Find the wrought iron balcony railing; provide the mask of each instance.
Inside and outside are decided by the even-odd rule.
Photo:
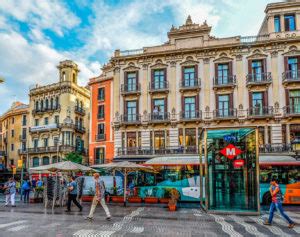
[[[81,107],[76,105],[75,108],[75,112],[81,114],[81,115],[85,115],[85,110]]]
[[[168,112],[164,113],[166,112],[152,112],[154,113],[150,113],[149,116],[149,120],[152,122],[162,122],[169,121],[170,119],[170,113]]]
[[[157,82],[151,82],[149,85],[149,91],[152,92],[168,91],[169,89],[169,85],[168,81],[159,81]]]
[[[140,83],[135,84],[137,83],[133,84],[122,84],[121,87],[121,94],[125,95],[126,94],[131,94],[140,93],[141,91],[141,87]]]
[[[285,115],[300,115],[300,103],[299,105],[295,105],[285,106],[283,109]]]
[[[125,114],[121,116],[121,122],[123,123],[130,124],[132,123],[133,124],[142,122],[141,121],[141,115],[139,114]]]
[[[201,119],[202,117],[202,112],[197,110],[187,110],[185,111],[181,111],[180,114],[180,120],[194,120]]]
[[[255,106],[257,107],[253,107],[249,108],[248,115],[248,116],[252,117],[252,116],[256,117],[257,116],[272,116],[274,112],[273,106],[266,106],[260,107],[262,106]]]
[[[23,134],[19,136],[19,140],[22,141],[26,141],[27,137],[27,134]]]
[[[237,117],[237,109],[217,109],[219,110],[214,110],[213,114],[215,119],[222,119],[233,118]]]
[[[60,109],[60,105],[58,105],[50,107],[36,108],[32,110],[32,114],[38,114],[50,112],[59,111]]]
[[[219,76],[214,78],[214,85],[215,87],[232,86],[236,84],[236,77],[235,75],[231,75],[229,76],[225,76],[219,77]]]
[[[135,147],[119,148],[117,152],[118,157],[119,156],[136,155],[142,156],[145,155],[145,156],[160,155],[181,154],[197,154],[199,153],[198,149],[196,145],[193,146],[180,146],[158,147]]]
[[[200,88],[200,79],[196,79],[197,78],[193,79],[185,79],[180,82],[180,89],[185,90],[193,89],[197,89]]]
[[[96,134],[96,139],[95,137],[96,141],[102,141],[106,139],[106,134]]]
[[[273,143],[271,144],[260,145],[259,148],[259,152],[262,153],[275,153],[292,152],[293,150],[293,148],[291,144],[279,143]]]
[[[246,77],[248,86],[250,84],[260,84],[271,83],[272,81],[272,77],[270,72],[265,72],[267,73],[260,73],[248,74]]]
[[[286,71],[282,73],[282,76],[283,82],[287,82],[289,81],[291,82],[300,81],[300,70],[288,70],[290,71]]]

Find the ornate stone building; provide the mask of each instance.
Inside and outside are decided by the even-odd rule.
[[[26,146],[28,138],[29,116],[29,106],[20,102],[15,102],[8,111],[1,115],[0,120],[0,168],[1,170],[5,168],[10,169],[12,164],[13,165],[17,166],[17,161],[21,159],[25,161],[25,157],[22,157],[18,151],[20,149],[26,150]]]
[[[123,51],[117,50],[103,72],[113,76],[113,117],[115,157],[120,158],[146,158],[162,154],[187,153],[193,154],[198,152],[198,137],[202,128],[228,127],[255,126],[259,127],[259,140],[261,152],[283,151],[288,153],[291,148],[291,143],[300,136],[300,76],[298,67],[300,67],[300,2],[285,2],[268,4],[265,10],[266,15],[259,32],[257,36],[218,38],[211,35],[211,27],[205,22],[201,24],[193,23],[189,16],[184,25],[177,27],[172,26],[168,34],[168,42],[162,45],[135,50]]]
[[[77,78],[79,71],[77,64],[69,60],[60,62],[58,66],[59,72],[59,82],[53,84],[42,86],[37,85],[33,88],[31,88],[29,93],[30,99],[30,123],[28,148],[25,150],[20,149],[19,154],[28,154],[29,160],[29,165],[33,167],[59,161],[67,154],[71,152],[77,152],[83,155],[85,159],[84,163],[88,163],[87,154],[88,147],[89,107],[90,93],[88,89],[82,87],[77,84]]]

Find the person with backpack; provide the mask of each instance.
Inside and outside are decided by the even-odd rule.
[[[270,187],[270,192],[272,200],[270,207],[269,219],[263,223],[265,224],[263,225],[271,225],[276,208],[278,209],[281,215],[284,219],[286,219],[289,224],[288,226],[289,228],[293,228],[295,225],[295,224],[287,215],[284,211],[282,206],[283,196],[277,180],[274,176],[271,180]]]
[[[70,181],[67,186],[69,191],[68,196],[67,207],[66,212],[70,212],[71,210],[71,204],[72,202],[78,207],[80,212],[81,212],[83,208],[82,207],[78,202],[77,199],[77,190],[78,190],[77,186],[77,182],[76,182],[74,177],[72,176],[71,176],[69,181]]]
[[[24,203],[27,203],[25,202],[29,203],[29,196],[31,187],[30,182],[29,180],[24,180],[23,184],[22,185],[22,192],[24,196]]]
[[[4,193],[6,197],[6,201],[5,206],[8,206],[10,200],[12,207],[15,207],[15,200],[16,188],[16,184],[13,178],[9,178],[8,182],[5,183],[4,188]]]
[[[94,173],[95,189],[95,195],[93,199],[89,215],[84,219],[89,220],[93,220],[93,215],[95,211],[97,205],[100,201],[100,203],[104,210],[106,214],[106,220],[111,220],[111,215],[109,210],[105,202],[105,186],[103,180],[100,180],[100,174],[98,173]]]

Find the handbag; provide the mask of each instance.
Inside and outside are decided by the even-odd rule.
[[[10,194],[10,188],[6,188],[4,192],[4,195],[6,195]]]

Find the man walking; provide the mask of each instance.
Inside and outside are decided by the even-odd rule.
[[[96,207],[99,201],[106,214],[106,220],[111,220],[111,215],[107,206],[105,202],[105,187],[104,182],[98,177],[100,177],[99,173],[95,173],[94,175],[95,185],[95,196],[94,196],[90,211],[89,216],[84,219],[89,220],[93,220],[93,215],[95,211]]]
[[[69,191],[68,195],[67,208],[66,212],[70,212],[71,210],[71,202],[73,201],[74,204],[78,207],[80,212],[82,211],[82,207],[78,202],[76,198],[77,198],[77,184],[74,177],[70,177],[70,181],[68,185],[68,191]]]
[[[12,207],[15,207],[15,200],[16,188],[16,184],[14,180],[12,179],[14,178],[9,178],[8,182],[6,182],[4,186],[4,191],[5,189],[4,193],[6,196],[6,201],[5,206],[8,206],[10,200]]]
[[[270,193],[271,193],[272,201],[270,208],[270,212],[268,221],[264,222],[265,225],[271,225],[274,214],[275,209],[277,208],[282,216],[284,218],[288,221],[289,225],[288,226],[289,228],[293,228],[295,225],[295,224],[285,213],[282,207],[282,203],[283,199],[282,193],[277,181],[277,179],[273,177],[271,180]]]

